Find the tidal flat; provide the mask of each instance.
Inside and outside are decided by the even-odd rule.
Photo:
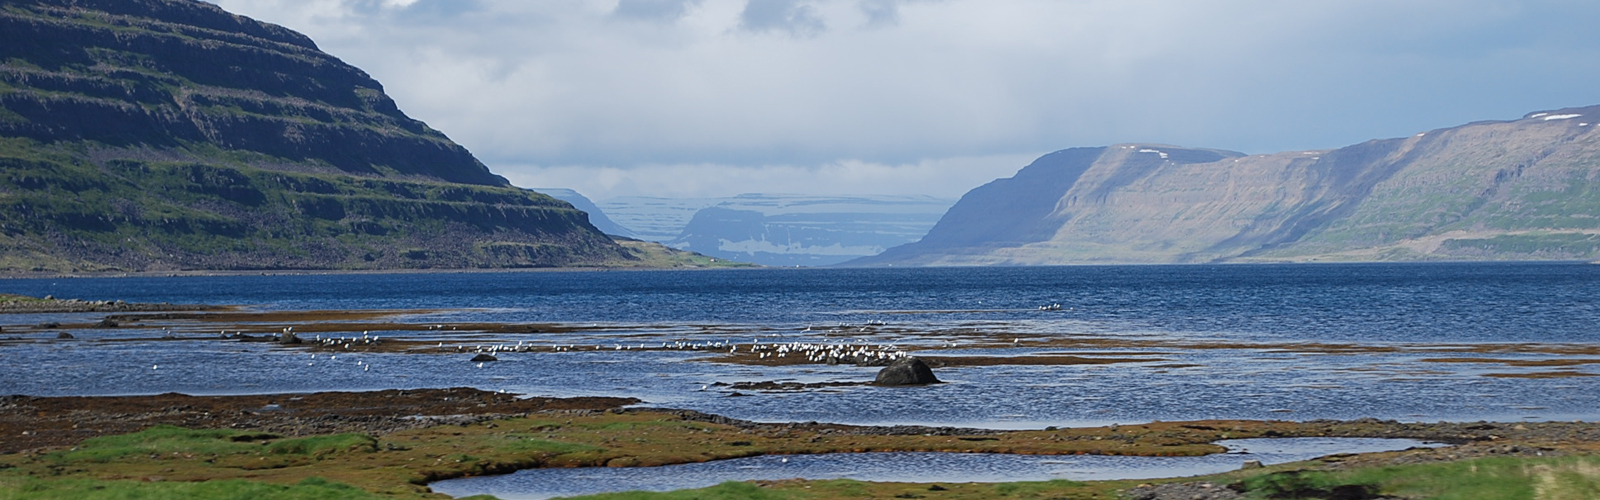
[[[255,497],[374,494],[428,498],[427,484],[528,468],[743,464],[734,460],[869,453],[1033,457],[1064,463],[1083,457],[1235,456],[1216,443],[1249,438],[1406,438],[1449,445],[1281,463],[1205,477],[1098,481],[1070,475],[1047,481],[840,479],[762,479],[667,495],[794,498],[1116,498],[1193,498],[1197,494],[1264,496],[1356,486],[1403,498],[1431,498],[1362,471],[1396,469],[1442,475],[1474,470],[1506,471],[1514,484],[1584,486],[1595,450],[1600,391],[1591,390],[1600,352],[1587,326],[1600,320],[1600,273],[1587,266],[1533,265],[1449,266],[1390,266],[708,271],[704,272],[140,277],[7,280],[8,291],[31,296],[82,297],[81,303],[202,304],[200,311],[36,309],[0,315],[0,395],[1,434],[0,476],[20,498],[92,498],[94,489],[167,488],[154,496],[227,496],[186,490],[199,477],[236,480]],[[928,362],[943,384],[886,388],[871,383],[886,360],[913,356]]]
[[[1592,455],[1600,450],[1600,423],[1404,423],[1389,421],[1200,421],[1018,431],[909,426],[869,427],[819,423],[759,423],[681,410],[630,408],[635,401],[597,398],[567,399],[529,398],[469,389],[237,396],[9,397],[0,403],[0,433],[25,439],[7,439],[0,453],[0,488],[10,488],[22,499],[27,491],[48,491],[88,480],[119,488],[117,484],[241,480],[288,486],[328,480],[387,498],[441,498],[426,487],[433,481],[549,467],[645,467],[771,455],[884,452],[990,453],[1040,455],[1195,456],[1222,452],[1218,440],[1270,437],[1371,437],[1420,439],[1454,445],[1372,454],[1330,456],[1309,462],[1247,470],[1226,477],[1243,478],[1289,470],[1343,470],[1499,457],[1549,458]],[[1027,486],[1044,494],[1084,494],[1088,498],[1106,498],[1145,481],[1051,482]],[[894,488],[923,490],[926,498],[963,498],[994,491],[996,484],[940,482],[940,489],[894,483]],[[780,481],[759,483],[757,487],[782,491],[805,490],[837,481]],[[857,489],[876,490],[890,486],[862,483]],[[853,497],[828,493],[804,498]]]

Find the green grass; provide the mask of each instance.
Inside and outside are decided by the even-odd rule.
[[[1251,498],[1324,498],[1336,487],[1367,487],[1373,492],[1405,498],[1422,498],[1442,500],[1499,499],[1523,499],[1574,500],[1600,498],[1600,457],[1534,458],[1496,457],[1466,461],[1363,469],[1335,472],[1283,472],[1257,476],[1243,481]]]
[[[588,500],[785,500],[799,497],[793,493],[786,491],[765,489],[747,482],[725,482],[715,486],[700,489],[659,492],[632,491],[573,497]]]
[[[1474,239],[1457,239],[1445,240],[1441,248],[1454,251],[1475,251],[1501,255],[1560,256],[1576,258],[1586,258],[1600,255],[1600,235],[1577,233],[1531,233],[1516,235],[1499,235],[1488,238]]]
[[[59,462],[89,462],[104,463],[131,456],[165,455],[175,453],[205,455],[225,455],[260,450],[262,445],[251,441],[274,438],[276,435],[229,430],[195,430],[163,425],[152,427],[143,431],[130,434],[90,438],[71,450],[51,454],[50,459]]]
[[[523,434],[511,434],[506,436],[506,440],[496,445],[494,450],[501,452],[524,454],[540,454],[555,455],[588,452],[594,452],[603,451],[603,448],[587,445],[554,441],[536,438]]]
[[[215,430],[199,430],[163,425],[130,434],[92,438],[71,450],[50,454],[49,459],[58,463],[86,462],[106,463],[122,459],[138,460],[148,457],[160,457],[174,454],[216,456],[260,452],[276,455],[289,455],[321,458],[334,453],[350,451],[373,452],[377,450],[377,441],[370,436],[352,433],[284,439],[272,434],[221,429]]]
[[[365,434],[345,433],[340,434],[289,439],[273,442],[267,446],[267,451],[274,454],[287,455],[307,455],[320,457],[333,453],[348,451],[377,452],[377,440]]]
[[[254,500],[359,500],[385,498],[350,486],[313,477],[292,485],[279,485],[243,480],[221,480],[201,482],[175,482],[107,481],[83,479],[42,479],[27,477],[0,477],[0,500],[106,500],[161,499]]]
[[[0,139],[0,208],[0,222],[15,239],[46,249],[60,244],[61,249],[50,253],[66,260],[84,259],[79,267],[116,267],[122,262],[176,258],[195,268],[233,268],[518,267],[599,264],[624,253],[596,232],[561,242],[497,241],[466,245],[449,234],[495,235],[495,239],[529,233],[567,234],[582,231],[580,214],[566,204],[532,191],[513,188],[279,172],[230,163],[262,160],[245,154],[237,158],[201,148],[210,163],[114,160],[98,165],[83,163],[62,143],[45,147],[25,139]],[[404,258],[403,249],[418,243],[429,245],[422,260]],[[25,260],[7,265],[12,268],[60,267],[55,263]]]

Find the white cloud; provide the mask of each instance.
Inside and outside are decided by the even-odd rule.
[[[514,179],[567,171],[625,178],[697,165],[704,177],[738,179],[764,172],[785,180],[783,167],[818,173],[838,165],[921,165],[926,158],[977,158],[1124,142],[1156,142],[1260,152],[1331,147],[1483,119],[1518,117],[1529,111],[1600,103],[1600,95],[1588,84],[1600,77],[1600,40],[1585,20],[1600,18],[1600,4],[1567,1],[1451,0],[1308,0],[1289,2],[1270,0],[759,0],[217,0],[232,11],[303,31],[328,51],[376,76],[405,111],[463,143],[496,171]],[[976,186],[952,179],[942,189],[960,191]],[[1013,172],[1024,161],[991,168]],[[705,181],[707,191],[733,181]]]

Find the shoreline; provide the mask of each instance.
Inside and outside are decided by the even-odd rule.
[[[1406,423],[1373,419],[1304,421],[1206,420],[1006,431],[953,427],[848,425],[812,422],[754,422],[687,410],[627,407],[638,401],[624,398],[527,398],[469,388],[219,396],[160,395],[92,397],[0,396],[0,435],[14,436],[0,442],[0,488],[7,473],[142,483],[242,479],[292,485],[320,476],[387,497],[444,499],[426,486],[435,481],[551,467],[642,467],[694,463],[754,456],[878,452],[990,453],[1025,455],[1198,456],[1224,452],[1215,442],[1224,439],[1315,437],[1409,438],[1451,445],[1364,454],[1338,454],[1308,461],[1223,474],[1230,475],[1422,465],[1488,458],[1541,459],[1600,454],[1600,422],[1496,422]],[[1152,480],[1071,482],[1054,485],[1119,494],[1157,484],[1192,484],[1193,477]],[[127,442],[146,439],[165,453],[138,452],[115,459],[99,458]],[[805,488],[827,481],[755,482],[756,487]],[[911,483],[860,482],[873,488],[902,488]],[[192,449],[157,443],[173,439],[190,441]],[[986,488],[985,483],[948,484],[952,489]]]
[[[0,293],[0,315],[11,314],[85,313],[126,313],[206,311],[213,312],[238,310],[239,306],[223,305],[154,303],[132,303],[119,300],[104,300],[58,299],[52,296],[40,298],[12,294]]]
[[[477,274],[569,272],[629,272],[738,270],[745,271],[780,269],[797,269],[790,267],[786,268],[753,266],[733,267],[573,267],[507,268],[423,269],[322,270],[311,269],[303,270],[195,270],[173,271],[128,271],[81,273],[0,274],[0,282],[7,280],[62,279],[123,278],[176,278],[199,277],[262,276],[323,276],[346,275]]]
[[[798,269],[826,270],[837,269],[938,269],[954,267],[1123,267],[1173,266],[1178,267],[1219,266],[1311,266],[1330,265],[1339,266],[1362,265],[1418,265],[1529,264],[1600,265],[1600,261],[1564,259],[1560,260],[1432,260],[1406,261],[1250,261],[1211,263],[1089,263],[1035,266],[919,266],[799,267],[748,265],[721,267],[657,267],[599,266],[500,268],[332,269],[215,270],[172,270],[116,271],[72,273],[10,273],[0,272],[0,282],[9,280],[102,278],[268,276],[367,275],[537,273],[552,272],[630,272],[739,270],[744,271]]]
[[[739,419],[692,410],[641,406],[638,399],[600,396],[536,397],[464,387],[353,391],[331,391],[225,395],[191,395],[179,393],[109,396],[0,396],[0,434],[9,438],[0,442],[0,455],[37,452],[42,449],[66,447],[96,436],[134,432],[157,425],[260,430],[295,437],[342,432],[362,432],[377,435],[440,426],[458,426],[540,414],[609,415],[645,415],[726,426],[750,431],[845,436],[898,436],[912,438],[964,436],[1032,436],[1042,433],[1090,436],[1155,428],[1164,431],[1137,436],[1164,447],[1207,443],[1214,440],[1254,437],[1343,437],[1408,438],[1456,444],[1542,440],[1588,445],[1600,451],[1600,421],[1454,421],[1408,422],[1363,418],[1351,420],[1303,420],[1203,419],[1035,429],[1000,429],[931,425],[862,425],[826,422],[770,422]],[[1122,452],[1089,454],[1163,456],[1171,453]],[[1038,454],[1042,449],[1018,451],[1013,442],[1011,453]],[[1136,439],[1122,439],[1125,443],[1146,444]],[[1065,450],[1068,455],[1086,450]],[[978,443],[999,439],[973,439]]]

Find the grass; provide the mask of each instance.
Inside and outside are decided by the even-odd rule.
[[[998,499],[1030,500],[1059,499],[1097,499],[1110,500],[1116,498],[1116,490],[1127,486],[1126,482],[1112,482],[1090,483],[1061,480],[1034,482],[933,484],[864,482],[844,479],[813,481],[795,480],[760,482],[725,482],[712,487],[664,492],[629,491],[572,497],[584,500],[728,500],[741,499],[764,500],[819,500],[865,498],[888,498],[963,500]]]
[[[1410,498],[1445,500],[1494,499],[1600,499],[1600,457],[1531,458],[1509,457],[1494,457],[1475,460],[1325,472],[1290,471],[1266,474],[1246,479],[1243,483],[1253,498],[1330,498],[1339,489]]]
[[[155,458],[171,455],[198,456],[215,456],[260,453],[318,458],[341,452],[375,452],[379,442],[369,435],[349,433],[285,439],[273,434],[225,429],[199,430],[163,425],[129,434],[91,438],[70,450],[50,454],[47,458],[57,463],[91,462],[106,463],[127,458]]]
[[[14,251],[4,267],[28,272],[40,268],[63,272],[134,265],[155,256],[184,268],[213,269],[298,268],[349,269],[429,267],[541,267],[600,264],[608,260],[630,261],[625,251],[599,234],[584,230],[581,213],[543,194],[515,188],[281,172],[250,167],[234,161],[263,161],[197,148],[196,162],[113,160],[100,165],[86,164],[60,144],[45,147],[27,140],[0,139],[0,212],[0,223],[13,241],[30,244],[59,259],[47,261]],[[400,248],[425,247],[424,260],[404,257]],[[542,234],[572,236],[541,242]]]
[[[225,455],[259,450],[263,446],[252,441],[275,438],[275,435],[231,430],[194,430],[171,426],[156,426],[140,432],[122,435],[91,438],[71,450],[56,453],[49,456],[51,460],[59,463],[82,462],[106,463],[131,456],[180,454]]]
[[[263,500],[357,500],[385,498],[348,485],[313,477],[292,485],[281,485],[245,480],[225,480],[198,482],[183,482],[107,481],[87,479],[43,479],[28,477],[0,477],[0,500],[109,500],[154,499]]]
[[[1287,422],[1209,421],[1009,432],[962,440],[964,436],[823,434],[801,429],[753,429],[684,419],[672,413],[634,412],[578,415],[546,415],[400,431],[377,438],[357,433],[290,438],[238,430],[206,430],[159,426],[136,433],[90,439],[69,450],[40,454],[0,455],[0,500],[20,499],[177,498],[359,498],[444,499],[427,491],[427,482],[470,475],[500,474],[531,467],[640,466],[698,462],[756,455],[882,451],[924,451],[1053,454],[1096,453],[1153,455],[1189,455],[1219,451],[1208,442],[1224,437],[1296,436],[1309,432],[1306,425]],[[1499,457],[1467,461],[1325,471],[1326,463],[1312,461],[1185,480],[1240,484],[1253,498],[1320,498],[1351,491],[1408,498],[1600,498],[1600,456],[1554,458]],[[626,492],[587,497],[594,499],[777,499],[920,498],[932,500],[1018,499],[1114,499],[1137,481],[973,483],[932,484],[786,480],[749,483],[726,483],[703,489],[660,493]],[[1351,422],[1313,432],[1336,435],[1360,431]]]
[[[640,412],[512,418],[464,426],[446,425],[396,432],[377,438],[356,433],[290,438],[236,430],[201,430],[161,426],[130,434],[89,439],[72,449],[34,455],[0,455],[0,499],[23,493],[19,477],[59,480],[154,481],[183,482],[239,479],[290,486],[316,476],[394,498],[432,498],[423,485],[436,480],[473,475],[498,474],[531,467],[642,466],[700,462],[765,454],[794,454],[876,451],[938,451],[1067,454],[1099,451],[1124,454],[1193,455],[1221,450],[1208,442],[1228,431],[1246,437],[1279,428],[1280,424],[1266,423],[1216,430],[1197,430],[1170,424],[1101,429],[1014,432],[974,442],[955,436],[820,435],[812,431],[760,430],[686,419],[671,413]],[[853,482],[809,482],[814,499],[854,495],[849,491],[893,491],[885,497],[905,493],[904,487]],[[1023,495],[1039,486],[1005,486],[999,493]],[[31,490],[68,488],[54,483],[28,483]],[[993,486],[985,485],[979,498],[997,493]],[[1120,437],[1145,436],[1141,444]]]
[[[590,500],[786,500],[809,497],[794,492],[765,489],[751,483],[730,481],[706,488],[665,492],[630,491],[578,497]]]

